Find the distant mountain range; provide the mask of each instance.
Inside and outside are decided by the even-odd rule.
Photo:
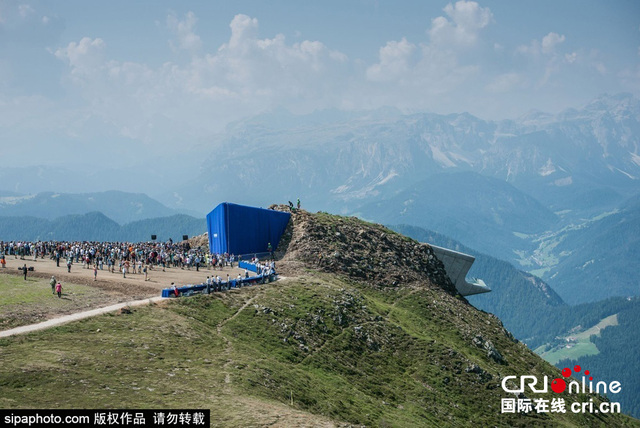
[[[523,235],[536,234],[553,229],[559,220],[557,216],[532,197],[527,195],[505,181],[480,175],[474,172],[438,173],[396,194],[391,198],[361,206],[362,215],[385,224],[400,222],[433,230],[437,230],[478,250],[506,260],[515,260],[518,252],[529,252],[535,248],[529,239],[522,239]]]
[[[176,210],[169,208],[144,194],[138,193],[130,193],[118,191],[108,191],[92,193],[60,193],[46,192],[29,195],[23,195],[7,192],[0,194],[0,216],[29,216],[52,220],[62,216],[77,214],[85,214],[91,212],[100,212],[114,221],[121,224],[144,219],[167,216],[178,214]]]
[[[638,270],[640,257],[640,196],[627,201],[614,210],[593,220],[569,226],[555,233],[549,233],[540,238],[538,250],[533,254],[543,258],[549,254],[554,256],[547,268],[540,270],[539,275],[554,285],[565,300],[571,303],[579,303],[597,300],[612,296],[640,296],[640,287]]]
[[[182,186],[175,192],[202,210],[208,207],[197,202],[216,195],[223,199],[234,197],[241,202],[262,205],[285,198],[301,197],[311,209],[325,209],[329,206],[334,211],[352,211],[363,204],[391,197],[394,193],[442,172],[472,171],[508,182],[536,199],[553,211],[572,210],[578,213],[604,207],[580,202],[582,195],[597,193],[605,196],[603,204],[614,203],[640,192],[640,152],[638,148],[640,124],[640,102],[631,95],[602,96],[580,110],[568,110],[556,115],[532,113],[517,120],[485,121],[467,114],[438,115],[425,113],[405,115],[391,109],[358,113],[322,112],[304,116],[295,116],[282,111],[246,120],[230,126],[225,134],[212,141],[212,153],[192,182],[193,186]]]
[[[0,217],[0,241],[22,240],[35,241],[55,240],[60,241],[117,241],[142,242],[151,240],[151,235],[156,235],[157,241],[181,241],[183,235],[194,236],[203,234],[206,230],[205,218],[196,218],[181,214],[165,217],[141,220],[121,225],[99,212],[92,212],[86,214],[68,215],[51,220],[27,216],[15,217]]]

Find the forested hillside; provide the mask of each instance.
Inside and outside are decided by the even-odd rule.
[[[640,298],[610,300],[611,312],[617,313],[618,325],[609,327],[603,330],[599,336],[591,335],[591,340],[596,346],[599,352],[597,355],[584,356],[575,360],[561,360],[556,367],[573,367],[576,363],[592,372],[595,380],[603,380],[607,382],[617,381],[621,383],[623,392],[614,398],[621,402],[623,411],[635,416],[640,416],[640,366],[639,362],[640,348],[640,331],[638,327],[640,323]]]

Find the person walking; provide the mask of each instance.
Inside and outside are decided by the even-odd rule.
[[[62,286],[60,282],[59,281],[56,285],[55,290],[59,298],[61,298],[62,290]]]
[[[22,268],[24,276],[24,279],[26,282],[28,269],[25,263],[23,267],[24,268]]]
[[[97,281],[97,277],[98,267],[96,263],[94,266],[93,272],[94,270],[94,281]]]
[[[55,287],[57,282],[55,276],[52,276],[50,281],[50,285],[52,290],[52,294],[55,294]]]

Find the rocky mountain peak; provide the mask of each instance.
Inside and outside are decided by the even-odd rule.
[[[367,223],[355,217],[343,217],[322,213],[312,214],[304,210],[294,210],[288,227],[279,245],[278,254],[284,262],[300,262],[306,265],[326,272],[342,274],[359,281],[366,282],[378,287],[392,287],[415,286],[419,284],[441,289],[455,296],[457,292],[447,275],[443,265],[435,256],[432,249],[428,244],[420,243],[377,224]],[[289,212],[289,206],[277,205],[270,208]]]

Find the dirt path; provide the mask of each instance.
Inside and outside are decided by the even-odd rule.
[[[234,319],[257,298],[263,294],[263,291],[259,291],[257,294],[252,297],[230,317],[220,322],[217,326],[217,332],[225,342],[224,354],[226,358],[226,361],[222,369],[225,374],[225,389],[231,382],[231,377],[230,373],[228,369],[230,365],[234,362],[229,356],[231,352],[232,345],[230,340],[222,333],[222,329],[225,324]]]
[[[103,314],[119,310],[124,307],[130,307],[148,304],[164,299],[161,297],[156,296],[151,298],[120,303],[87,311],[80,312],[55,318],[39,323],[18,327],[8,330],[0,331],[0,338],[12,336],[49,328],[70,322]]]

